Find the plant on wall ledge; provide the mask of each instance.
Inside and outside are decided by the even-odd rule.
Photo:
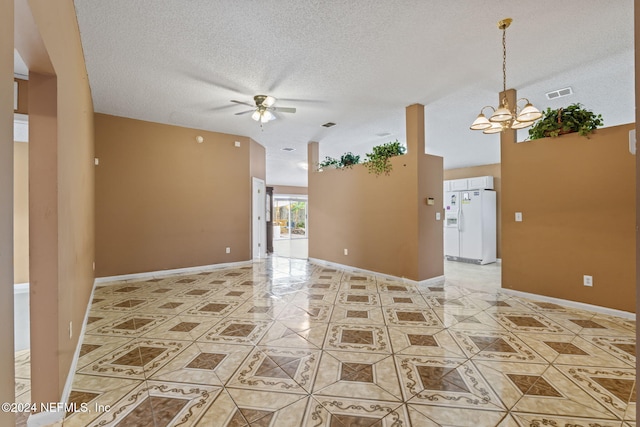
[[[364,163],[367,167],[370,173],[378,175],[384,174],[389,175],[392,169],[392,165],[389,160],[389,158],[405,154],[406,148],[397,140],[395,141],[386,143],[378,146],[374,146],[371,153],[366,154],[367,157]]]
[[[548,137],[556,137],[563,134],[576,132],[586,137],[598,127],[603,125],[603,120],[600,114],[597,115],[590,111],[583,108],[582,104],[574,103],[565,108],[561,108],[553,110],[549,108],[544,112],[542,117],[529,129],[529,139],[533,140]]]
[[[338,169],[344,169],[351,168],[355,165],[360,163],[360,156],[354,154],[350,152],[347,152],[338,159],[326,156],[324,161],[320,162],[318,166],[318,170],[321,171],[325,168],[329,168],[332,167]]]

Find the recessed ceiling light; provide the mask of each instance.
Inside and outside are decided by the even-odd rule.
[[[295,148],[287,147],[283,148],[282,147],[282,151],[285,151],[290,152],[295,151]]]
[[[328,128],[336,125],[337,124],[332,122],[328,122],[324,124],[321,126]]]

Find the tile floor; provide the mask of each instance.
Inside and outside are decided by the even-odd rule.
[[[198,274],[110,284],[96,289],[71,394],[71,402],[88,404],[89,412],[68,413],[63,426],[271,426],[276,427],[319,426],[480,426],[485,427],[548,426],[635,427],[635,321],[508,296],[491,283],[497,270],[489,270],[484,290],[467,288],[454,277],[459,266],[449,265],[452,284],[423,286],[354,271],[324,267],[304,261],[275,258],[243,267]]]

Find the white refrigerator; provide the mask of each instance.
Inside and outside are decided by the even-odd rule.
[[[496,193],[492,190],[477,189],[473,190],[453,191],[445,193],[444,252],[445,257],[450,260],[467,262],[479,264],[486,264],[496,262]]]

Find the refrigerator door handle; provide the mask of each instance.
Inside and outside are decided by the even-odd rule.
[[[459,208],[457,214],[457,227],[458,231],[462,231],[461,225],[462,215],[462,210],[463,209]]]

